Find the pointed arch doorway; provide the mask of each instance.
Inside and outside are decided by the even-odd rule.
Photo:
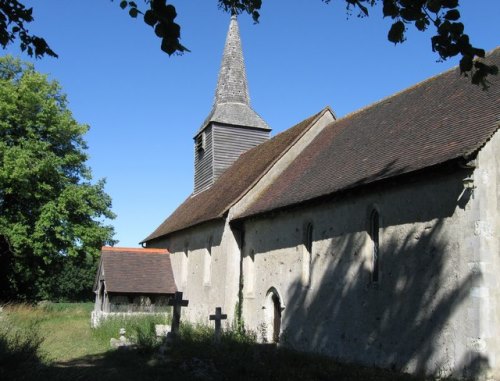
[[[282,312],[284,308],[281,298],[276,288],[272,287],[267,291],[266,298],[264,307],[265,315],[266,334],[264,338],[266,342],[274,343],[278,343],[281,334]]]

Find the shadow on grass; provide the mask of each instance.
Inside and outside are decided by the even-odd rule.
[[[138,349],[122,349],[109,351],[100,355],[87,356],[65,362],[57,362],[46,364],[40,361],[35,361],[12,364],[0,368],[0,379],[5,380],[167,380],[189,380],[193,379],[210,380],[387,380],[419,380],[413,377],[388,371],[351,365],[339,364],[326,357],[296,352],[271,346],[225,340],[218,346],[214,346],[211,340],[179,340],[161,357],[157,351],[146,352]]]

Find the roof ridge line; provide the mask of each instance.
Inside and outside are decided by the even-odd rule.
[[[152,248],[144,248],[136,247],[138,248],[126,247],[125,247],[103,246],[102,245],[101,250],[102,251],[124,252],[127,252],[149,253],[169,254],[169,253],[168,249]]]
[[[235,200],[231,203],[228,206],[218,217],[221,217],[237,203],[261,180],[280,159],[304,136],[306,132],[310,130],[315,123],[329,110],[335,118],[335,114],[330,106],[326,106],[319,112],[311,116],[313,119],[309,123],[308,127],[304,129],[301,133],[297,135],[295,139],[288,145],[286,149],[281,152],[264,170]],[[287,129],[274,136],[273,139],[285,132],[289,130]],[[242,156],[251,151],[251,150],[245,152]],[[260,146],[258,145],[252,149],[252,150]]]

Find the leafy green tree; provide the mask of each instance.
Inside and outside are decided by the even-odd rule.
[[[93,286],[96,276],[99,258],[90,255],[73,257],[67,256],[60,256],[50,265],[57,277],[51,277],[50,280],[45,280],[39,289],[40,298],[57,302],[74,302],[91,301],[95,299],[95,295],[93,292]]]
[[[80,263],[98,256],[99,248],[104,244],[113,244],[113,228],[104,224],[104,218],[115,218],[110,210],[111,199],[104,191],[104,180],[91,183],[91,171],[85,164],[87,157],[85,151],[87,147],[83,137],[89,126],[76,123],[67,107],[67,101],[58,83],[35,71],[33,66],[8,56],[0,58],[0,299],[34,299],[50,296],[52,281],[57,281],[64,258],[79,258]]]
[[[432,48],[442,60],[461,55],[460,68],[463,75],[470,76],[473,84],[481,85],[484,89],[488,87],[487,75],[498,75],[498,68],[494,65],[488,65],[474,58],[483,58],[486,51],[472,45],[463,25],[460,21],[459,0],[345,0],[347,11],[358,10],[361,16],[368,16],[370,8],[381,7],[383,16],[391,18],[393,22],[388,34],[388,40],[396,44],[404,42],[407,28],[412,26],[421,32],[433,27],[435,34],[431,39]],[[142,17],[145,23],[153,28],[154,32],[161,40],[161,49],[169,55],[176,53],[181,54],[189,50],[180,43],[181,27],[175,21],[177,14],[174,4],[167,4],[167,0],[142,0],[145,4],[142,8],[134,1],[120,0],[119,4],[122,9],[126,9],[132,18]],[[44,55],[57,56],[43,38],[29,34],[25,25],[33,21],[32,8],[26,8],[19,0],[0,1],[0,44],[4,47],[19,38],[21,49],[32,56],[39,57]],[[263,0],[217,0],[218,7],[233,14],[249,13],[254,21],[258,22]],[[320,0],[327,4],[332,0]]]

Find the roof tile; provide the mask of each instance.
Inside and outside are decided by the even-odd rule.
[[[470,154],[483,146],[499,127],[500,107],[500,76],[491,76],[492,86],[485,92],[478,86],[471,85],[470,78],[461,77],[457,68],[416,85],[404,91],[336,121],[327,126],[281,175],[237,219],[281,208],[394,176],[422,169]],[[487,61],[500,67],[500,47],[488,54]]]
[[[106,283],[106,288],[107,292],[129,293],[156,294],[174,294],[177,290],[172,271],[170,256],[167,250],[161,249],[124,248],[116,247],[103,247],[101,250],[101,265],[104,270],[104,279]]]

